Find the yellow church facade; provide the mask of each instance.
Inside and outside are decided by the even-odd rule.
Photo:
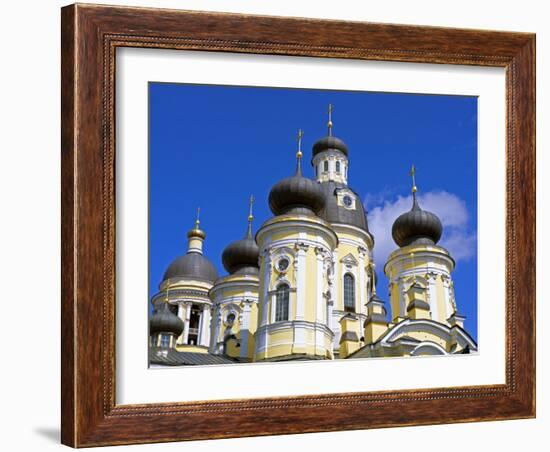
[[[189,234],[188,252],[171,262],[159,286],[159,293],[152,297],[153,311],[150,320],[149,358],[151,366],[203,365],[298,360],[323,360],[399,356],[443,355],[477,352],[477,345],[464,328],[465,319],[457,309],[452,277],[455,263],[449,252],[437,244],[444,229],[436,215],[421,208],[417,200],[413,169],[412,208],[395,219],[391,232],[397,248],[388,258],[383,270],[389,282],[388,304],[379,298],[376,288],[376,269],[373,260],[375,240],[368,228],[367,216],[360,198],[348,184],[349,153],[347,145],[333,134],[331,111],[329,107],[328,134],[313,145],[311,163],[315,177],[311,180],[302,174],[302,132],[298,137],[298,149],[294,174],[276,183],[270,191],[268,202],[273,215],[253,234],[252,198],[246,232],[243,238],[230,243],[222,253],[222,263],[228,274],[220,278],[202,250],[206,235],[198,220]]]

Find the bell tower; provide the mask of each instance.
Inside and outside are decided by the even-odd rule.
[[[443,230],[441,222],[436,215],[421,208],[418,201],[414,165],[410,172],[412,180],[412,205],[411,210],[399,216],[394,223],[392,229],[392,236],[399,248],[390,255],[384,269],[389,281],[392,315],[393,322],[396,323],[404,319],[428,319],[441,323],[451,325],[457,317],[464,318],[457,313],[451,274],[455,266],[455,261],[447,250],[437,244],[441,237]]]
[[[324,139],[320,141],[314,146],[312,164],[317,182],[324,182],[331,181],[347,185],[348,162],[346,145],[339,139],[333,136],[333,124],[332,119],[333,105],[329,103],[328,110],[327,135]]]

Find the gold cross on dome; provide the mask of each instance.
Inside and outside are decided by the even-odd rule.
[[[304,133],[302,129],[299,129],[298,132],[297,137],[298,147],[298,151],[301,151],[301,146],[302,138],[304,135]]]

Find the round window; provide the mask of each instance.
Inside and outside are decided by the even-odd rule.
[[[278,262],[277,266],[278,270],[282,272],[287,270],[287,269],[289,265],[289,260],[286,258],[281,258]]]
[[[343,198],[343,202],[346,207],[350,207],[351,206],[353,201],[351,197],[352,196],[346,195]]]
[[[235,319],[235,314],[233,313],[229,313],[226,318],[226,322],[228,325],[232,325],[234,323]]]

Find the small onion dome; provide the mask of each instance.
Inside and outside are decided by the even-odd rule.
[[[394,223],[392,227],[392,237],[398,246],[403,247],[413,244],[427,244],[431,245],[435,244],[440,240],[442,233],[442,225],[440,219],[434,214],[430,212],[422,210],[418,204],[415,191],[413,193],[413,205],[411,210],[399,216]]]
[[[313,213],[317,213],[322,210],[325,204],[325,199],[324,194],[318,182],[303,176],[301,170],[301,153],[298,154],[296,172],[294,176],[284,179],[274,185],[269,194],[269,204],[270,208],[275,215],[291,213],[311,215]]]
[[[187,236],[190,239],[195,237],[205,240],[206,236],[206,233],[198,227],[198,225],[194,228],[188,231]]]
[[[187,234],[189,241],[188,250],[186,254],[175,259],[168,267],[164,275],[163,280],[167,280],[173,278],[178,278],[197,279],[214,283],[218,276],[217,272],[213,264],[203,254],[202,247],[206,234],[199,226],[198,212],[194,228],[190,230]]]
[[[259,258],[259,249],[252,234],[252,227],[251,216],[250,214],[247,232],[243,239],[233,242],[226,247],[222,254],[222,262],[226,270],[231,274],[237,273],[244,274],[258,274],[259,270],[258,260]]]
[[[176,336],[180,336],[184,329],[184,322],[169,309],[168,303],[162,302],[156,310],[150,320],[150,335],[159,334],[157,333],[173,334]]]
[[[312,156],[313,158],[318,154],[325,151],[332,150],[336,150],[341,151],[347,158],[348,154],[348,148],[344,141],[336,137],[332,136],[326,136],[319,140],[313,145],[312,152]]]
[[[168,267],[164,275],[163,280],[174,278],[185,278],[203,280],[214,283],[218,276],[217,272],[213,264],[206,257],[199,253],[195,252],[190,252],[175,259]]]

